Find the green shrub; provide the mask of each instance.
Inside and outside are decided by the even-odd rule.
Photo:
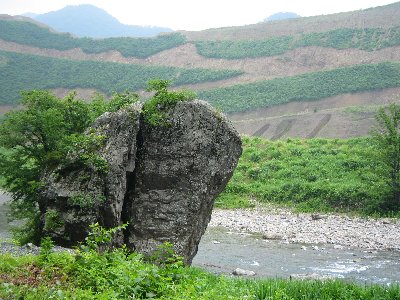
[[[155,93],[153,97],[146,102],[143,107],[143,114],[145,122],[154,126],[169,126],[170,124],[168,120],[167,113],[170,109],[173,109],[178,102],[183,101],[189,101],[194,99],[196,95],[193,92],[185,90],[177,91],[168,91],[168,87],[170,86],[170,81],[165,80],[154,79],[149,81],[147,91],[150,92],[154,91]]]

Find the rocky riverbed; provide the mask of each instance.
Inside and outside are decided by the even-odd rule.
[[[400,250],[400,220],[390,218],[379,219],[356,217],[334,214],[297,214],[285,209],[280,209],[265,207],[260,207],[255,209],[250,209],[226,210],[216,209],[213,211],[212,218],[209,224],[210,227],[224,227],[231,231],[242,232],[261,233],[264,239],[279,240],[286,243],[323,244],[330,244],[339,249],[342,247],[356,247],[365,249],[386,250]]]

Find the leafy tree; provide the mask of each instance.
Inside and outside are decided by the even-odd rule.
[[[377,111],[376,119],[378,126],[373,132],[373,135],[377,142],[382,162],[385,164],[387,173],[387,182],[390,187],[391,192],[391,196],[385,203],[385,209],[398,210],[400,207],[400,104],[391,103],[386,109],[382,107]]]
[[[62,99],[58,98],[49,92],[35,90],[22,93],[22,109],[12,111],[6,115],[4,120],[0,125],[0,147],[4,148],[0,155],[0,174],[4,179],[3,188],[12,194],[12,214],[14,218],[28,218],[25,230],[22,242],[31,241],[39,243],[39,228],[38,209],[39,191],[42,185],[41,178],[46,170],[64,161],[67,153],[71,149],[72,145],[86,149],[87,145],[76,145],[77,142],[94,144],[92,141],[82,134],[93,121],[97,117],[105,111],[113,111],[138,100],[138,95],[128,92],[117,94],[108,102],[98,95],[96,100],[90,103],[85,102],[76,98],[76,93],[72,93]]]

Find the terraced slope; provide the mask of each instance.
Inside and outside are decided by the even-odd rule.
[[[400,100],[400,17],[400,1],[390,5],[347,13],[285,20],[238,27],[212,29],[199,32],[182,32],[151,39],[110,39],[100,40],[78,39],[68,35],[61,35],[34,23],[27,24],[26,20],[0,16],[0,50],[48,57],[99,62],[112,62],[138,66],[178,68],[189,74],[189,70],[198,68],[226,72],[229,76],[212,77],[189,81],[181,80],[181,71],[171,77],[177,86],[191,88],[198,91],[200,97],[211,102],[229,115],[240,132],[275,139],[291,136],[314,137],[347,137],[367,134],[373,123],[373,111],[379,105]],[[76,84],[75,88],[87,94],[99,87]],[[70,87],[60,82],[59,86],[52,84],[51,89],[65,94]],[[116,78],[110,84],[109,90],[114,90],[112,85],[123,86]]]

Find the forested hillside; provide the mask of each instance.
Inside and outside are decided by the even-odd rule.
[[[84,38],[76,38],[67,33],[62,33],[52,32],[49,28],[43,27],[33,23],[20,21],[0,19],[0,39],[20,44],[33,46],[45,49],[47,48],[61,50],[67,50],[75,48],[81,48],[84,52],[91,53],[99,53],[114,50],[119,51],[123,56],[147,57],[161,51],[175,47],[185,43],[185,37],[178,33],[162,35],[152,38],[131,38],[127,37],[102,39]]]
[[[207,81],[213,81],[220,80],[240,75],[240,71],[197,69],[187,69],[158,66],[148,66],[132,64],[126,64],[107,62],[83,61],[78,61],[63,59],[58,59],[19,53],[0,51],[0,70],[1,74],[0,81],[0,103],[5,104],[16,104],[20,90],[65,88],[69,89],[84,88],[90,88],[95,89],[109,95],[113,92],[120,92],[126,90],[141,90],[145,88],[148,81],[154,78],[164,78],[170,80],[176,85],[192,84]]]
[[[348,124],[354,123],[353,128],[371,128],[373,120],[369,114],[360,114],[358,118],[347,118],[344,122],[341,114],[346,107],[374,105],[400,101],[400,18],[400,1],[389,5],[352,12],[321,16],[264,22],[247,26],[211,29],[197,32],[182,32],[160,35],[154,38],[111,38],[101,39],[79,38],[55,32],[47,27],[24,19],[5,16],[0,17],[0,51],[2,73],[0,79],[2,86],[1,103],[14,105],[20,89],[40,88],[57,89],[74,89],[78,88],[93,89],[107,94],[111,91],[125,89],[142,89],[149,78],[154,77],[172,80],[175,86],[188,87],[198,92],[199,97],[220,108],[223,112],[236,114],[232,118],[241,133],[266,137],[309,136],[324,136],[324,132],[337,132],[331,137],[347,137],[365,134],[369,130],[355,131],[349,130]],[[307,120],[307,131],[300,134],[294,133],[291,125]],[[336,130],[341,121],[345,126]],[[287,120],[289,110],[292,119]],[[26,54],[36,54],[28,58]],[[275,126],[275,133],[270,130]]]

